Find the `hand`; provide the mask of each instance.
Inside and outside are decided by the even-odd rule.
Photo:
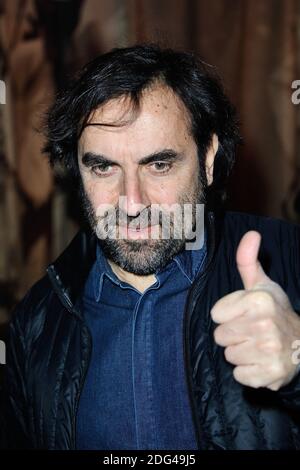
[[[220,325],[215,328],[214,337],[217,344],[226,348],[224,352],[226,360],[235,365],[233,372],[234,378],[242,384],[256,388],[263,387],[276,390],[290,382],[297,372],[297,365],[292,362],[293,342],[300,339],[300,318],[294,311],[287,296],[281,287],[267,276],[257,258],[261,239],[260,233],[254,231],[249,231],[242,238],[238,247],[236,257],[237,266],[245,289],[228,294],[216,302],[211,311],[212,319]]]

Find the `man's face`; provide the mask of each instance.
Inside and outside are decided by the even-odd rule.
[[[79,140],[78,153],[79,167],[82,180],[81,197],[85,213],[93,230],[99,235],[99,227],[104,220],[102,208],[108,204],[114,206],[116,218],[108,218],[109,224],[114,225],[117,235],[114,239],[98,237],[106,257],[128,272],[141,275],[153,274],[157,270],[162,268],[183,248],[186,241],[185,237],[174,238],[176,227],[176,217],[170,219],[171,223],[170,237],[166,240],[162,235],[161,218],[152,225],[150,216],[143,219],[143,215],[151,213],[151,207],[169,207],[173,204],[193,204],[203,202],[197,148],[189,129],[188,115],[183,103],[168,88],[161,85],[150,88],[144,92],[137,115],[133,111],[128,100],[123,98],[111,100],[93,113],[89,120],[89,124],[100,124],[86,126]],[[136,220],[143,221],[138,228],[127,228]],[[156,238],[151,237],[156,229]]]

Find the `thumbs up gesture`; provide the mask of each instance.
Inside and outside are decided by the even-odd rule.
[[[297,372],[297,366],[292,360],[293,342],[300,339],[300,318],[294,311],[287,296],[281,287],[267,276],[257,258],[261,239],[260,233],[254,231],[249,231],[242,238],[239,244],[236,255],[237,266],[245,289],[236,291],[225,296],[216,302],[211,311],[212,318],[218,325],[215,330],[214,337],[217,344],[226,348],[224,352],[226,360],[236,366],[233,371],[234,378],[240,383],[254,388],[263,387],[276,390],[290,382]]]

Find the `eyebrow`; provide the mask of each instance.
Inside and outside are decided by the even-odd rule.
[[[138,162],[138,164],[143,165],[159,161],[166,161],[170,162],[181,161],[183,158],[183,154],[177,152],[171,149],[164,149],[164,150],[153,153],[142,158]],[[95,165],[118,165],[119,163],[113,160],[112,160],[105,156],[100,154],[96,154],[92,152],[86,152],[82,158],[82,163],[87,167],[91,167]]]

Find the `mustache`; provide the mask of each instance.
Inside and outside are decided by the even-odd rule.
[[[184,232],[189,231],[190,229],[194,230],[196,219],[195,211],[196,209],[196,204],[190,203],[177,203],[172,205],[160,205],[154,204],[143,209],[135,216],[129,215],[121,209],[119,205],[114,208],[110,206],[106,207],[100,206],[101,215],[97,214],[96,225],[99,233],[105,232],[114,235],[117,227],[125,227],[127,229],[141,230],[152,227],[159,227],[159,231],[154,233],[156,237],[171,238],[178,238],[182,237]],[[166,207],[170,208],[167,211]]]
[[[105,211],[105,214],[97,217],[99,223],[104,221],[109,224],[115,224],[119,226],[128,226],[132,228],[138,228],[142,229],[147,227],[151,225],[163,225],[163,219],[166,217],[170,218],[170,223],[173,223],[172,218],[172,213],[164,212],[160,209],[154,209],[150,207],[145,208],[141,212],[136,215],[129,215],[117,206],[113,210],[109,211]]]

